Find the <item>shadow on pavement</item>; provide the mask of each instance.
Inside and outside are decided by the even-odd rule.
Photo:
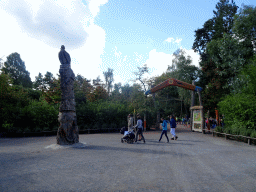
[[[133,152],[143,154],[157,154],[161,155],[166,154],[174,156],[189,156],[186,154],[173,152],[163,151],[141,148],[140,149],[132,148],[113,147],[105,146],[87,145],[87,147],[79,148],[77,147],[73,149],[77,149],[94,150],[107,150],[123,152]],[[149,145],[147,144],[142,143],[140,144],[133,144],[136,145]],[[188,145],[192,145],[194,144],[190,144]],[[184,145],[183,143],[182,145]]]

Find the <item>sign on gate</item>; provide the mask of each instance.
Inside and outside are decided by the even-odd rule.
[[[189,109],[192,110],[193,119],[192,122],[192,131],[195,131],[202,132],[203,128],[203,107],[201,106],[194,106]]]

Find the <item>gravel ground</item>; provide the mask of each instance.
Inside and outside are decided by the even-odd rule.
[[[170,143],[166,143],[166,139],[163,135],[162,142],[157,143],[161,132],[149,132],[143,133],[147,143],[129,144],[120,142],[122,135],[117,133],[101,134],[80,135],[80,143],[70,146],[62,146],[56,145],[56,136],[46,137],[14,138],[0,138],[0,191],[189,191],[195,191],[199,192],[212,191],[247,191],[256,191],[256,146],[247,144],[218,137],[213,137],[209,134],[204,134],[195,132],[191,132],[185,127],[179,126],[176,131],[179,138],[175,141],[170,140]]]

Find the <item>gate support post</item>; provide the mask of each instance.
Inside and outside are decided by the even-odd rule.
[[[202,123],[202,131],[204,135],[205,133],[205,128],[204,119],[203,106],[202,102],[201,93],[199,89],[197,90],[199,97],[199,102],[201,107],[202,107],[201,111],[202,119],[201,117],[202,121],[201,119]]]
[[[193,120],[193,113],[191,109],[190,111],[190,127],[192,132],[193,130],[192,131]],[[194,91],[191,91],[191,107],[195,106],[194,105],[194,101],[195,95]],[[193,79],[192,84],[193,85],[195,85],[195,81]]]

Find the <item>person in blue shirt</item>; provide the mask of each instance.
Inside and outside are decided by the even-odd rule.
[[[161,118],[162,124],[162,130],[163,128],[159,141],[160,143],[161,140],[164,133],[167,139],[167,143],[169,143],[169,139],[167,135],[167,122],[163,117]]]
[[[171,130],[170,131],[172,135],[171,141],[172,140],[177,140],[178,137],[176,136],[175,131],[176,125],[176,121],[173,115],[170,115],[170,126]]]

